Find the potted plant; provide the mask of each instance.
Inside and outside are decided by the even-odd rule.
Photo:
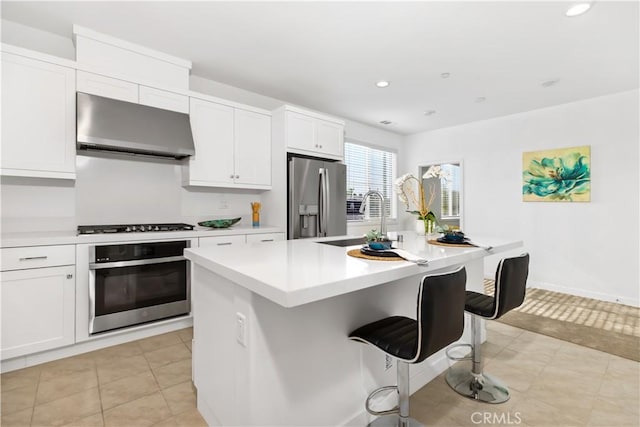
[[[371,249],[378,250],[390,249],[391,247],[392,241],[387,238],[387,237],[382,235],[382,233],[375,229],[371,229],[365,236],[368,245]]]

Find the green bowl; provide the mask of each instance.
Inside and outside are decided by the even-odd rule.
[[[240,216],[239,218],[229,219],[223,219],[211,220],[200,222],[197,224],[204,227],[219,228],[227,228],[235,224],[241,220]]]

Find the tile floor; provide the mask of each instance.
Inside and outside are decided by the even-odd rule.
[[[557,426],[640,426],[640,364],[623,358],[495,322],[487,322],[488,340],[485,344],[486,370],[505,380],[511,389],[512,397],[508,402],[498,405],[481,404],[462,397],[449,389],[441,375],[413,395],[411,399],[411,415],[428,426],[473,426],[484,425]],[[2,426],[119,426],[126,427],[149,426],[205,426],[204,421],[195,408],[195,395],[190,382],[191,370],[190,352],[191,328],[73,357],[2,375]]]
[[[85,426],[89,427],[108,426],[135,427],[140,426],[207,426],[196,408],[194,391],[191,382],[191,350],[192,328],[177,331],[8,373],[1,375],[1,426]]]
[[[640,426],[640,363],[613,355],[517,328],[490,320],[487,324],[487,341],[483,346],[485,357],[485,371],[503,380],[510,387],[511,399],[503,404],[494,405],[481,403],[462,397],[450,389],[441,375],[414,394],[410,401],[411,416],[428,426],[479,426],[497,425],[526,426]]]

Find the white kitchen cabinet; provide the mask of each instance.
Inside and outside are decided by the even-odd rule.
[[[195,155],[190,158],[188,164],[183,169],[183,184],[187,185],[217,187],[255,189],[271,189],[271,124],[270,115],[242,109],[197,98],[190,98],[190,117],[195,148]]]
[[[138,103],[139,99],[138,86],[137,84],[92,73],[81,71],[77,71],[77,79],[76,86],[78,92],[86,93],[133,103]]]
[[[245,235],[229,235],[227,236],[199,237],[199,247],[226,246],[236,245],[241,244],[245,244],[246,240]]]
[[[285,240],[285,233],[261,233],[257,234],[246,234],[246,243],[269,242]]]
[[[1,325],[0,358],[3,360],[64,346],[74,344],[75,328],[75,265],[56,265],[62,263],[74,262],[75,246],[52,246],[50,247],[15,248],[2,249],[3,262],[2,269],[12,271],[3,271],[0,283],[1,303]],[[24,262],[23,269],[14,269],[21,266],[20,262]]]
[[[2,52],[2,127],[1,174],[6,175],[51,178],[75,179],[75,121],[75,69],[14,54]]]
[[[331,117],[289,106],[283,106],[284,128],[284,137],[288,152],[304,154],[327,158],[342,160],[344,155],[344,122]],[[277,120],[281,120],[280,115],[277,115]]]
[[[140,85],[139,88],[139,102],[140,104],[162,109],[174,111],[187,114],[189,113],[189,97],[185,95],[175,93],[151,87]]]

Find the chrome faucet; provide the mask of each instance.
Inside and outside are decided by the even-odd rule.
[[[381,219],[380,232],[383,237],[386,237],[385,210],[385,199],[382,193],[378,191],[372,190],[364,194],[361,205],[359,211],[360,213],[364,213],[366,205],[365,203],[368,198],[373,195],[377,195],[381,201]]]

